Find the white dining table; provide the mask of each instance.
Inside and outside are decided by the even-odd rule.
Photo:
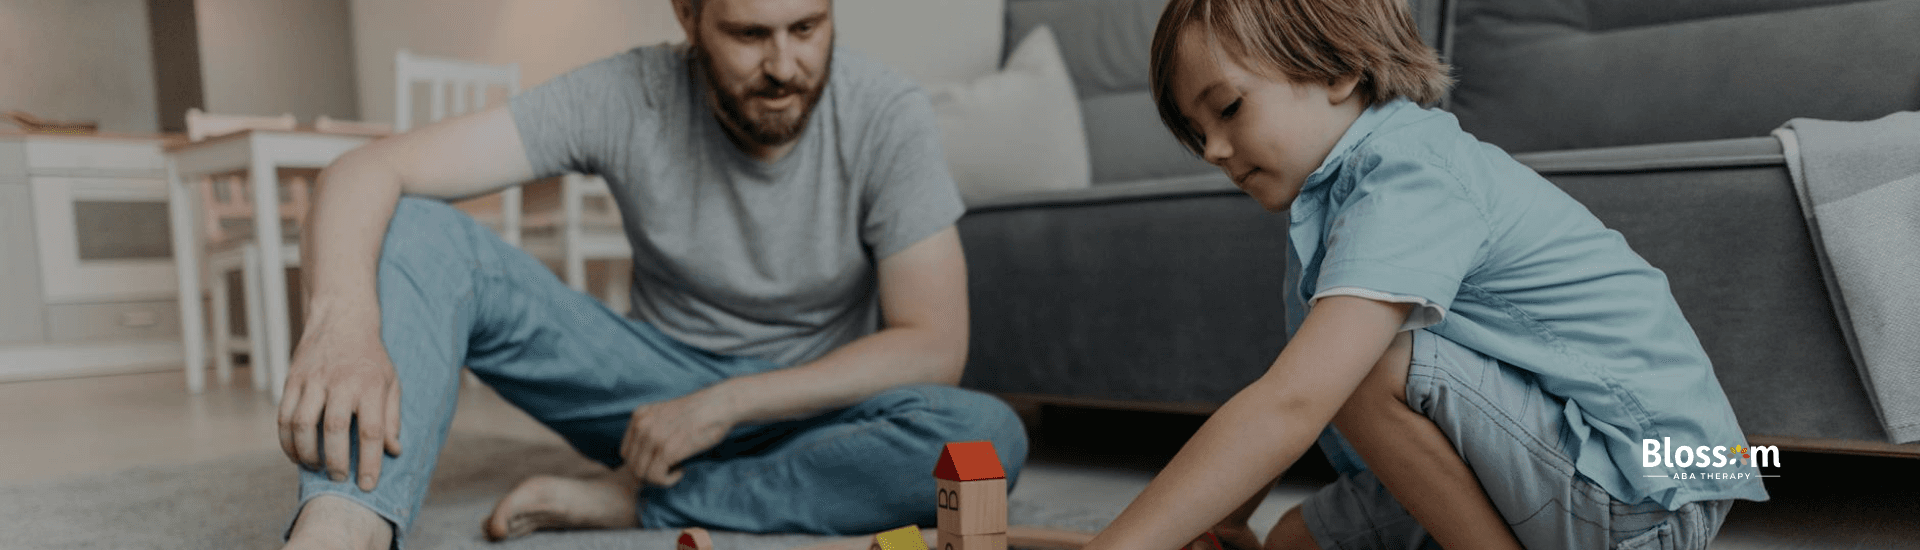
[[[278,185],[257,182],[276,182],[278,168],[323,168],[340,156],[378,136],[307,131],[249,130],[196,142],[172,145],[165,148],[173,249],[179,280],[181,328],[184,343],[189,391],[203,391],[208,360],[207,328],[199,301],[204,248],[198,223],[200,194],[192,187],[204,177],[245,171],[249,182],[255,214],[253,220],[261,270],[263,295],[266,335],[250,335],[250,339],[265,337],[268,357],[252,359],[252,365],[267,367],[270,391],[275,401],[280,400],[288,369],[291,351],[289,305],[283,257]]]

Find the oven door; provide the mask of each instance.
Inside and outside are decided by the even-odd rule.
[[[176,272],[173,262],[166,181],[143,178],[99,178],[34,176],[31,181],[44,299],[49,304],[114,302],[175,299],[178,292]]]

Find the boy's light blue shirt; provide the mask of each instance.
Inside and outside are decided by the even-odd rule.
[[[1624,503],[1651,498],[1670,509],[1692,501],[1734,498],[1765,501],[1768,497],[1752,466],[1692,467],[1643,466],[1643,439],[1670,441],[1671,447],[1731,447],[1747,444],[1704,350],[1673,299],[1665,275],[1633,252],[1620,234],[1603,226],[1584,206],[1501,150],[1461,130],[1452,114],[1424,109],[1403,99],[1366,109],[1307,181],[1292,205],[1288,300],[1295,329],[1308,304],[1325,290],[1423,300],[1409,321],[1438,335],[1536,375],[1543,389],[1562,400],[1570,434],[1562,441],[1578,470]],[[1722,479],[1716,475],[1745,473],[1745,479]]]

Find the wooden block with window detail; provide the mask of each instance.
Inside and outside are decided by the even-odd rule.
[[[939,531],[960,536],[1003,534],[1007,531],[1007,486],[1004,471],[990,442],[981,441],[946,444],[935,470],[937,493],[937,518]]]
[[[694,527],[683,530],[677,539],[676,550],[715,550],[710,534],[705,529]]]
[[[918,527],[914,524],[880,533],[874,535],[869,550],[928,550],[927,543]]]
[[[943,529],[938,532],[938,550],[1008,550],[1008,538],[1006,532],[969,535],[960,535]]]
[[[1006,479],[998,479],[971,481],[936,480],[938,504],[936,517],[939,530],[960,535],[981,535],[1007,532],[1008,526],[1008,508]]]

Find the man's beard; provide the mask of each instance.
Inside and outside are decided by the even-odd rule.
[[[702,47],[696,45],[692,47],[705,75],[706,84],[713,96],[714,106],[723,125],[730,129],[736,140],[744,140],[749,144],[767,147],[785,144],[798,137],[805,128],[830,78],[832,63],[832,52],[830,47],[817,85],[809,89],[794,81],[777,82],[762,74],[758,81],[742,95],[737,96],[719,81],[710,54]],[[789,94],[801,94],[801,108],[797,116],[775,111],[764,112],[758,118],[748,115],[743,105],[748,98],[758,97],[777,98]]]

